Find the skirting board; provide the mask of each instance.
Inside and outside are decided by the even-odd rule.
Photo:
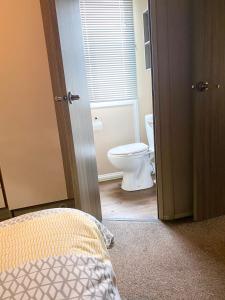
[[[123,174],[122,172],[113,172],[115,173],[111,173],[100,175],[98,175],[98,181],[101,182],[112,180],[122,178]]]
[[[168,221],[172,220],[179,219],[187,217],[189,217],[193,216],[193,212],[186,212],[188,213],[174,214],[176,215],[172,217],[170,216],[164,216],[163,220]]]

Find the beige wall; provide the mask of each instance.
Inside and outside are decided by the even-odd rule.
[[[141,141],[148,144],[145,128],[145,123],[144,118],[146,114],[152,113],[152,93],[151,74],[151,70],[146,70],[145,65],[145,60],[144,37],[143,17],[143,13],[148,7],[148,0],[133,0],[134,20],[135,37],[136,47],[136,53],[137,75],[138,101],[139,101],[139,113],[140,131]]]
[[[32,205],[63,199],[67,198],[60,147],[49,72],[40,8],[38,0],[0,0],[0,7],[0,163],[7,196],[10,208],[15,208]]]
[[[103,122],[103,129],[99,131],[94,132],[94,135],[97,159],[98,173],[100,175],[106,174],[114,172],[118,172],[118,170],[113,167],[108,160],[107,155],[107,151],[113,147],[121,145],[135,142],[134,130],[133,113],[133,105],[123,106],[116,107],[102,108],[92,109],[92,118],[97,117]]]
[[[103,131],[94,132],[95,143],[97,156],[98,174],[100,175],[118,171],[110,164],[107,158],[107,152],[109,149],[118,145],[135,142],[134,116],[132,106],[125,106],[127,107],[119,106],[121,107],[92,109],[92,117],[96,116],[101,118],[103,122]],[[138,99],[139,121],[141,142],[148,143],[146,134],[144,118],[146,114],[152,113],[152,95],[151,74],[151,70],[146,70],[145,65],[144,37],[143,18],[143,12],[148,8],[148,0],[133,0],[134,10],[134,23],[136,47],[137,77]]]

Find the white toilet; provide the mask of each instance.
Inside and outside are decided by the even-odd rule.
[[[154,184],[152,177],[152,173],[154,172],[154,138],[153,119],[153,115],[145,115],[145,124],[149,146],[143,143],[136,143],[124,145],[113,148],[108,151],[108,158],[112,165],[123,172],[123,178],[121,188],[127,191],[132,191],[146,189],[152,187]]]

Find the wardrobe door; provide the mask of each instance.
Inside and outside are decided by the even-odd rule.
[[[14,209],[60,200],[67,198],[67,193],[61,152],[54,106],[45,40],[39,1],[20,0],[18,1],[0,1],[0,83],[0,161],[9,208]]]
[[[166,220],[191,216],[193,211],[193,183],[192,154],[193,150],[192,139],[193,130],[192,126],[193,120],[192,104],[191,75],[192,69],[191,60],[192,34],[191,29],[192,21],[190,0],[149,0],[150,8],[152,54],[153,84],[153,92],[155,123],[155,132],[158,196],[159,218]]]
[[[193,27],[195,40],[194,41],[194,66],[193,83],[194,113],[195,117],[194,124],[194,220],[202,220],[218,216],[225,214],[225,116],[225,75],[224,71],[225,67],[225,0],[199,0],[193,2]]]

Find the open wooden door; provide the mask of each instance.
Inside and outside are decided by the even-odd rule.
[[[40,0],[49,61],[50,70],[57,117],[65,170],[67,186],[68,197],[75,199],[75,207],[91,214],[101,220],[101,212],[96,162],[90,108],[86,83],[85,75],[81,26],[79,7],[79,0]]]
[[[193,6],[194,24],[193,28],[194,38],[194,58],[193,94],[194,98],[194,220],[203,220],[225,214],[225,70],[225,0],[199,0],[197,1],[192,1]]]
[[[149,0],[151,31],[153,78],[153,92],[155,124],[155,140],[157,172],[157,182],[158,198],[159,218],[163,220],[169,220],[192,216],[193,208],[193,180],[192,157],[193,147],[192,143],[193,123],[191,79],[192,66],[191,65],[191,27],[192,21],[190,0]]]

